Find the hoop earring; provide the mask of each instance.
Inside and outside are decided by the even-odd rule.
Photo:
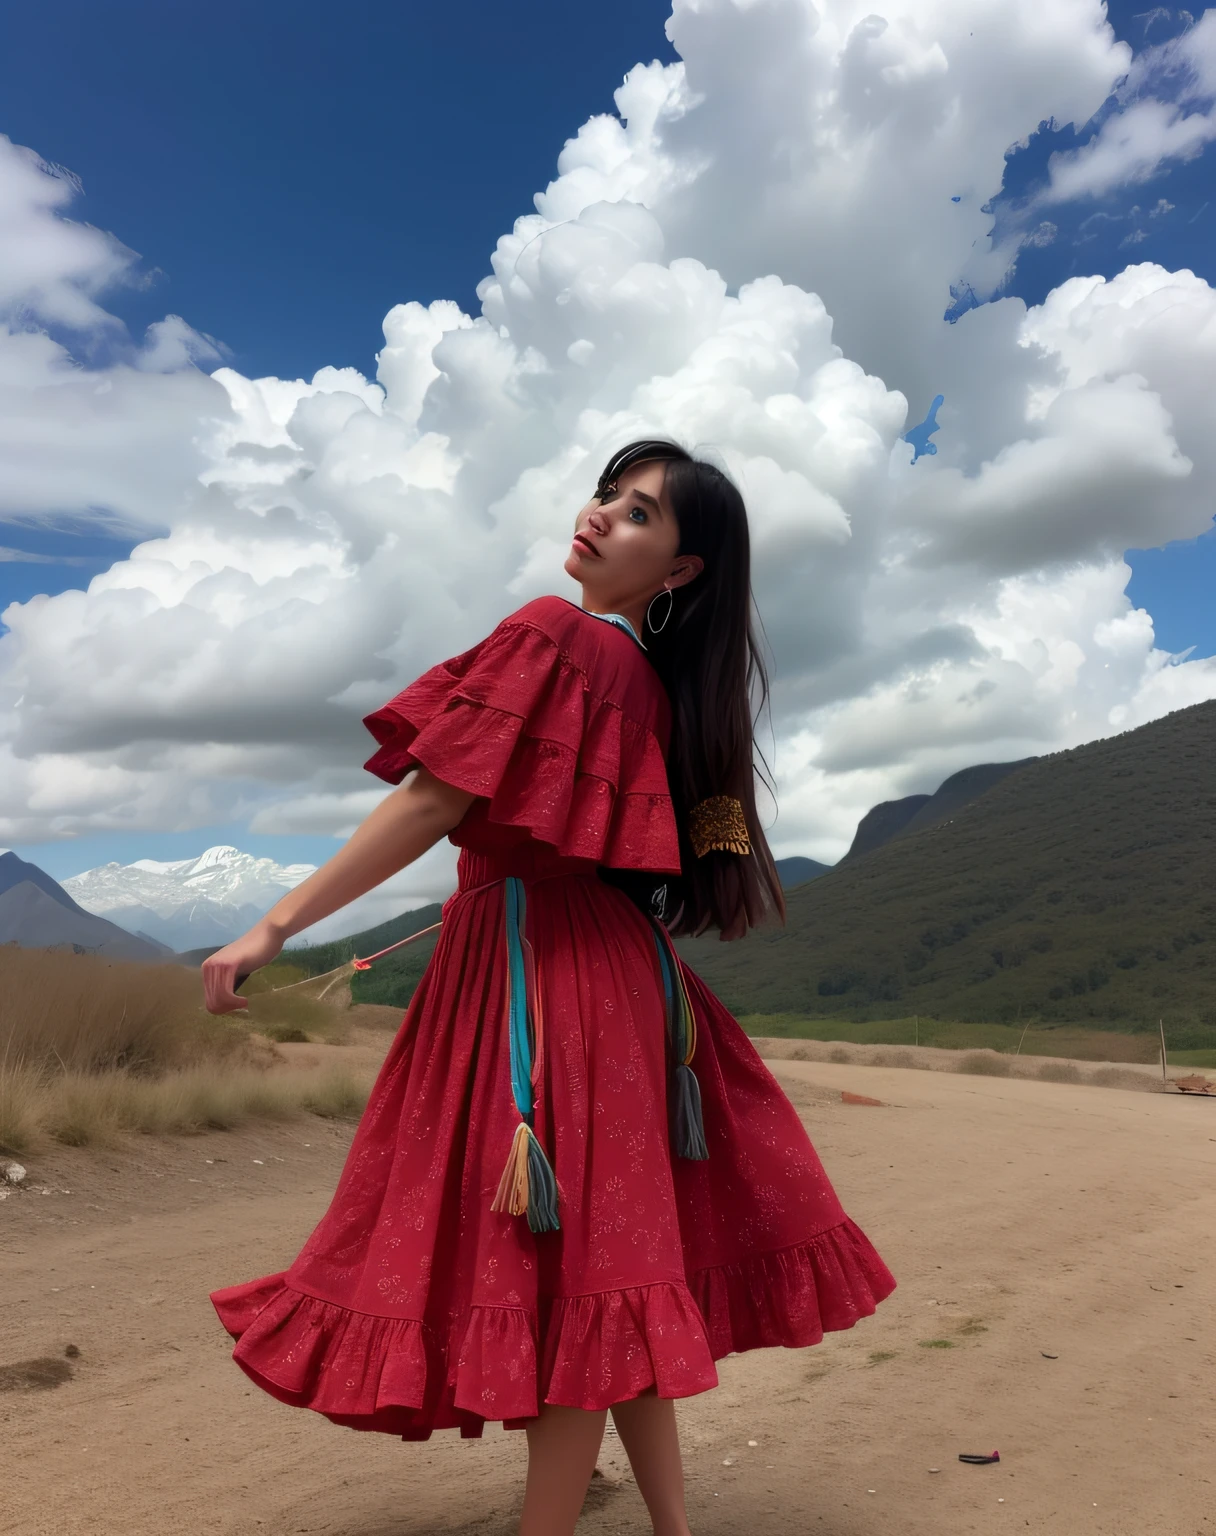
[[[648,607],[646,613],[646,623],[652,633],[656,634],[662,631],[670,618],[674,605],[674,598],[671,588],[664,587],[661,593],[655,595]],[[664,593],[668,598],[668,606],[663,616],[662,622],[656,625],[652,617],[652,610],[655,604]]]

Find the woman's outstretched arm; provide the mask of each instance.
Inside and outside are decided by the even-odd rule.
[[[211,1013],[226,1013],[247,1007],[247,1002],[235,993],[236,979],[273,961],[288,938],[352,902],[419,857],[460,823],[475,796],[434,777],[420,767],[376,807],[335,855],[273,906],[245,935],[211,955],[202,965],[206,1007]]]

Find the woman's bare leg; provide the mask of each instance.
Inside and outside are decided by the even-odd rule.
[[[691,1536],[685,1508],[684,1481],[673,1399],[659,1398],[653,1387],[640,1396],[614,1405],[611,1410],[614,1422],[650,1516],[655,1536]]]
[[[545,1403],[536,1419],[526,1425],[529,1455],[523,1508],[517,1536],[572,1536],[594,1470],[605,1427],[607,1410],[593,1411]]]

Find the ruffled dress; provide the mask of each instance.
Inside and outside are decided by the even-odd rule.
[[[755,1348],[808,1346],[872,1313],[896,1282],[866,1236],[846,1214],[792,1105],[733,1016],[678,959],[676,981],[696,1025],[691,1055],[706,1155],[679,1155],[673,1147],[671,951],[653,918],[599,874],[600,868],[678,874],[681,860],[665,770],[669,701],[643,650],[629,633],[556,597],[529,602],[471,650],[432,669],[364,721],[380,746],[365,766],[394,785],[416,764],[477,797],[451,838],[459,847],[459,890],[445,903],[439,943],[379,1073],[329,1207],[288,1270],[211,1293],[240,1368],[270,1395],[346,1426],[423,1441],[444,1427],[478,1438],[487,1419],[521,1429],[546,1402],[599,1410],[649,1390],[678,1399],[716,1386],[718,1358]],[[557,1223],[534,1231],[535,1186],[527,1211],[503,1196],[514,1155],[516,1175],[552,1173]]]

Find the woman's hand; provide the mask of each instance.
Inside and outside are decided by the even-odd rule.
[[[246,1009],[249,1002],[236,994],[235,987],[252,972],[268,964],[280,954],[284,939],[263,919],[241,937],[212,954],[202,964],[206,1009],[215,1015]]]

